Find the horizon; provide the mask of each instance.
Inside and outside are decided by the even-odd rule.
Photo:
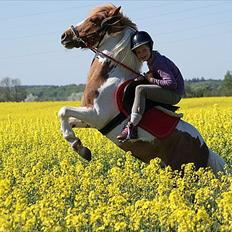
[[[34,86],[39,87],[37,86],[47,87],[54,86],[52,87],[56,86],[61,87],[71,85],[84,85],[87,83],[70,83],[68,84],[61,85],[57,84],[41,84],[35,85],[37,84],[33,85],[35,84],[30,85],[24,84],[26,85],[21,85],[22,87],[26,87],[30,86],[30,87]],[[203,79],[203,81],[200,77],[198,80],[198,77],[196,82],[212,81],[223,81],[223,79]],[[194,78],[192,79],[184,79],[185,82],[195,82]]]
[[[65,29],[72,24],[76,24],[84,19],[93,8],[107,2],[103,1],[28,1],[0,1],[0,8],[1,18],[0,23],[3,32],[0,37],[1,42],[0,47],[0,79],[7,77],[20,80],[22,85],[56,85],[60,86],[74,84],[86,84],[88,69],[93,57],[92,51],[76,49],[70,50],[64,49],[60,43],[60,36]],[[120,6],[124,14],[137,24],[139,30],[147,30],[155,42],[155,50],[168,57],[178,66],[185,79],[202,78],[216,80],[223,80],[226,72],[232,70],[232,26],[232,1],[115,1],[111,1],[115,6]]]

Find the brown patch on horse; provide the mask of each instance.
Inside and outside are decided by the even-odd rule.
[[[97,58],[95,58],[92,63],[89,71],[87,83],[83,94],[81,102],[81,106],[92,107],[93,105],[94,99],[99,95],[99,91],[98,90],[101,86],[107,79],[109,76],[109,72],[112,70],[113,66],[114,65],[110,65],[110,62],[108,62],[100,63]]]
[[[174,170],[181,170],[181,165],[189,163],[194,163],[196,169],[202,167],[206,167],[208,162],[209,152],[208,148],[206,144],[201,145],[199,138],[194,138],[189,134],[176,129],[170,136],[166,138],[161,140],[157,139],[154,140],[155,144],[150,143],[146,142],[140,141],[134,143],[130,142],[125,143],[120,146],[123,150],[127,151],[131,151],[134,156],[147,163],[152,159],[156,157],[161,158],[166,165],[170,165]]]
[[[162,159],[163,161],[163,157],[161,157],[159,152],[159,148],[155,143],[142,141],[143,140],[139,140],[135,142],[126,141],[118,146],[125,151],[129,151],[132,152],[132,155],[137,158],[146,163],[149,163],[151,159],[153,159],[156,157],[158,157]]]
[[[164,158],[163,160],[166,164],[171,166],[174,169],[181,169],[181,165],[183,164],[190,163],[194,163],[196,169],[207,166],[209,151],[207,146],[205,143],[201,145],[201,142],[199,138],[195,138],[186,132],[180,131],[176,129],[175,130],[170,136],[165,139],[161,140],[157,140],[157,144],[159,148],[159,152],[161,153]]]

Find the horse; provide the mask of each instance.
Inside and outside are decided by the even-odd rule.
[[[143,128],[139,126],[138,131],[139,139],[135,141],[131,140],[123,142],[118,141],[116,137],[120,132],[127,121],[125,117],[114,124],[120,116],[118,104],[115,97],[118,87],[128,81],[133,81],[135,73],[139,73],[141,69],[141,63],[130,49],[131,35],[138,30],[136,24],[122,12],[121,7],[117,7],[112,4],[105,4],[94,8],[84,20],[75,26],[68,27],[61,36],[61,43],[65,48],[70,49],[77,48],[86,49],[90,48],[96,52],[90,67],[84,92],[82,98],[80,107],[71,107],[65,106],[60,109],[58,114],[61,124],[61,131],[65,140],[67,140],[75,151],[84,158],[90,161],[92,156],[91,152],[88,148],[83,146],[81,140],[74,133],[73,128],[94,128],[98,130],[124,151],[130,151],[133,156],[146,163],[158,156],[166,166],[170,166],[174,170],[180,170],[183,164],[194,163],[196,169],[203,167],[211,167],[214,173],[224,170],[225,161],[216,153],[209,148],[199,132],[194,126],[180,119],[170,134],[163,138],[158,138]],[[130,71],[134,69],[134,74]]]

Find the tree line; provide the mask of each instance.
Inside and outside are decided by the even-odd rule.
[[[232,96],[232,71],[227,71],[225,75],[223,80],[206,80],[202,77],[203,78],[194,78],[190,80],[185,80],[185,97],[199,97],[218,96]]]
[[[5,102],[12,101],[16,102],[27,101],[64,101],[68,100],[71,101],[80,100],[85,87],[84,83],[79,85],[73,84],[62,86],[48,85],[22,86],[19,79],[14,79],[7,77],[0,80],[0,102]],[[185,80],[185,97],[196,97],[219,96],[232,96],[232,71],[227,71],[225,75],[223,80],[206,80],[202,77],[203,78],[194,78],[190,80]]]
[[[2,102],[9,101],[13,101],[18,102],[22,101],[26,98],[27,94],[25,88],[21,86],[21,83],[19,79],[12,79],[8,77],[1,79],[0,81],[0,101]]]

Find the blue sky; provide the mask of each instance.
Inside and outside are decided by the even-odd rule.
[[[0,79],[7,77],[20,79],[23,85],[48,85],[53,84],[60,85],[85,83],[88,71],[93,55],[91,51],[75,49],[71,50],[64,49],[60,43],[60,37],[63,31],[72,24],[76,24],[84,19],[93,7],[107,3],[109,1],[0,1]],[[185,79],[198,78],[203,77],[207,79],[223,79],[227,70],[232,70],[232,1],[173,1],[111,1],[114,5],[122,7],[123,12],[135,22],[140,30],[145,30],[149,32],[155,41],[155,49],[173,60],[180,69]]]

